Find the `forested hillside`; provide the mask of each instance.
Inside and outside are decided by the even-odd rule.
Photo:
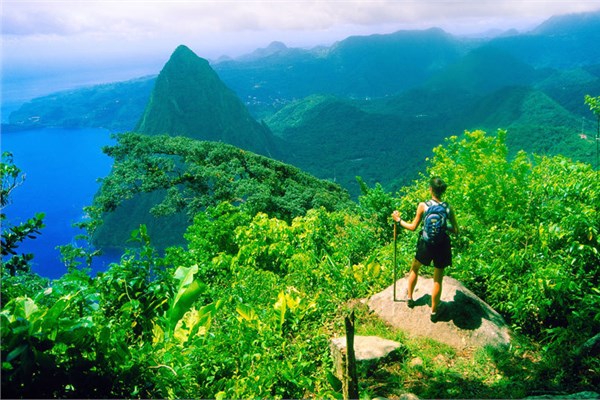
[[[94,204],[86,210],[92,219],[89,224],[94,243],[100,248],[125,248],[131,232],[144,223],[153,240],[152,244],[160,249],[183,242],[183,233],[192,222],[195,215],[222,202],[227,202],[237,205],[251,215],[261,212],[288,222],[314,208],[322,207],[330,211],[347,206],[350,202],[349,193],[336,184],[318,179],[292,166],[222,143],[195,140],[183,137],[152,136],[131,133],[118,136],[118,144],[104,150],[115,160],[111,174],[103,180],[101,188],[94,200]]]
[[[115,162],[80,225],[86,232],[60,248],[68,273],[53,282],[29,271],[34,255],[21,252],[22,244],[43,234],[44,215],[40,213],[19,225],[10,225],[3,210],[24,179],[9,153],[2,154],[2,270],[0,332],[2,397],[7,398],[341,398],[341,383],[335,375],[329,339],[344,335],[344,317],[354,313],[358,335],[378,335],[402,343],[399,355],[361,373],[358,383],[361,398],[399,398],[409,392],[421,398],[523,398],[550,394],[562,397],[586,391],[591,398],[600,396],[600,178],[597,162],[600,125],[600,12],[551,19],[532,32],[483,40],[454,37],[438,29],[349,38],[324,49],[290,49],[279,42],[243,58],[210,64],[183,45],[177,48],[158,77],[88,88],[34,100],[11,115],[9,128],[101,126],[120,132],[114,145],[103,149]],[[444,198],[456,213],[461,235],[452,237],[453,263],[445,273],[461,282],[506,319],[512,330],[511,347],[459,350],[393,330],[366,309],[363,300],[391,285],[396,268],[404,276],[413,258],[418,234],[401,230],[394,242],[393,209],[412,221],[418,203],[429,198],[428,181],[439,175],[449,184]],[[90,266],[100,250],[113,247],[125,250],[121,259],[93,277]]]
[[[152,93],[144,111],[134,130],[139,133],[154,135],[186,136],[202,140],[218,141],[234,145],[238,147],[275,158],[279,158],[279,153],[274,138],[268,128],[254,120],[235,93],[225,86],[206,60],[199,57],[185,46],[179,46],[159,74]]]
[[[508,51],[516,57],[538,68],[553,68],[568,69],[576,67],[599,63],[600,49],[596,45],[600,39],[600,11],[591,13],[573,14],[552,17],[530,32],[520,35],[496,38],[490,44]],[[551,47],[555,50],[549,53],[543,49]]]
[[[40,99],[25,105],[11,117],[11,126],[20,127],[68,124],[72,126],[104,126],[119,131],[137,130],[147,133],[179,134],[204,139],[224,141],[292,164],[320,178],[337,181],[356,198],[360,190],[355,178],[360,175],[369,186],[379,182],[388,190],[395,190],[416,178],[432,148],[449,135],[460,134],[465,130],[482,129],[492,132],[498,129],[508,129],[507,142],[512,155],[521,150],[547,155],[561,154],[585,162],[594,161],[594,141],[582,137],[594,137],[594,117],[583,102],[584,95],[600,92],[600,56],[594,44],[600,41],[599,13],[587,13],[553,18],[529,33],[512,33],[493,39],[471,39],[452,36],[438,29],[347,38],[331,46],[312,49],[296,49],[277,43],[238,59],[209,63],[182,46],[165,66],[151,100],[143,107],[143,102],[123,102],[117,91],[111,100],[94,101],[93,89],[54,96],[64,105],[59,109],[51,98]],[[108,121],[93,116],[103,109],[129,117]],[[121,84],[136,92],[136,82]],[[142,90],[135,96],[150,95]]]
[[[180,205],[195,211],[194,223],[187,229],[185,246],[171,247],[163,258],[158,255],[144,225],[131,234],[137,246],[104,273],[90,278],[84,266],[76,267],[81,252],[66,253],[71,272],[52,283],[19,269],[12,275],[3,267],[1,334],[3,396],[37,398],[256,398],[340,397],[340,383],[334,376],[328,340],[343,333],[343,319],[351,309],[356,311],[358,334],[375,334],[402,342],[403,356],[358,379],[361,397],[397,397],[410,392],[422,398],[521,398],[542,393],[567,394],[600,388],[598,352],[600,321],[600,173],[588,165],[559,156],[541,157],[521,152],[510,158],[503,131],[494,136],[477,131],[449,138],[433,152],[421,179],[393,194],[379,186],[365,187],[358,203],[347,202],[338,190],[316,202],[317,189],[309,210],[299,213],[277,207],[308,203],[266,195],[253,198],[263,177],[271,184],[291,179],[281,189],[297,187],[300,194],[312,180],[298,171],[228,146],[177,138],[125,135],[110,153],[117,159],[115,179],[106,186],[125,193],[173,185],[161,211]],[[462,234],[453,240],[456,262],[447,270],[508,319],[515,334],[510,349],[462,354],[431,341],[411,340],[379,322],[357,302],[391,284],[393,252],[389,215],[398,208],[406,220],[413,218],[416,203],[427,196],[428,176],[441,174],[449,184],[446,198],[456,211]],[[399,266],[403,271],[413,256],[416,234],[402,233],[397,242]],[[209,205],[179,202],[200,188],[215,201]],[[223,169],[201,161],[207,156],[224,160]],[[8,159],[2,181],[15,175]],[[260,179],[249,186],[237,176],[254,176]],[[3,199],[14,187],[3,187]]]

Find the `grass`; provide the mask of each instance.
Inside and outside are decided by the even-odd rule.
[[[427,338],[411,338],[405,333],[393,329],[373,315],[365,304],[355,303],[351,306],[356,316],[356,335],[373,335],[400,342],[404,347],[400,357],[381,362],[377,367],[359,376],[359,385],[361,398],[384,397],[390,399],[399,399],[410,393],[420,398],[471,399],[523,398],[530,395],[550,394],[561,394],[568,392],[568,388],[561,388],[552,381],[556,378],[556,366],[544,360],[543,350],[524,338],[516,338],[512,347],[503,351],[490,348],[474,350],[457,350],[449,346]]]

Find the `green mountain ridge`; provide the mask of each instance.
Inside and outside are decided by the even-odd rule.
[[[35,129],[41,127],[104,128],[112,131],[129,130],[133,128],[138,121],[142,111],[146,105],[151,92],[154,86],[155,77],[144,77],[122,82],[112,83],[59,92],[31,100],[9,115],[9,124],[3,125],[2,131],[25,129]]]
[[[438,28],[420,31],[401,31],[386,35],[352,36],[329,47],[310,50],[292,49],[280,49],[263,58],[244,58],[215,63],[214,68],[225,83],[243,99],[247,99],[247,105],[255,115],[262,116],[271,113],[290,101],[315,94],[324,94],[354,98],[379,97],[397,93],[419,85],[437,71],[458,60],[475,42],[456,38]]]
[[[565,69],[600,63],[600,46],[596,45],[600,42],[600,10],[595,12],[571,14],[551,17],[532,31],[524,34],[498,38],[491,40],[488,44],[504,49],[520,60],[537,68],[556,68]],[[554,50],[550,52],[546,50],[550,48]]]
[[[507,46],[508,41],[530,45],[531,37],[544,38],[544,46],[535,49],[552,60],[564,57],[563,39],[587,42],[586,34],[596,30],[595,13],[558,18],[539,32],[516,35],[490,40],[459,39],[437,29],[348,38],[330,47],[310,50],[291,49],[278,42],[245,58],[210,64],[184,46],[177,49],[157,79],[152,97],[138,125],[138,131],[151,134],[182,134],[202,140],[224,141],[290,163],[318,177],[341,183],[355,198],[360,192],[355,176],[361,176],[369,186],[378,183],[391,190],[415,178],[432,148],[451,135],[459,135],[466,129],[484,128],[490,131],[509,128],[508,142],[513,154],[522,149],[543,154],[564,154],[579,160],[591,162],[591,145],[577,135],[591,131],[593,117],[583,102],[583,95],[600,91],[600,64],[592,51],[586,65],[566,69],[544,68],[525,62],[518,45]],[[406,72],[416,67],[422,72],[417,79]],[[372,87],[372,92],[356,94],[363,85]],[[261,115],[264,122],[257,122],[248,111]],[[384,97],[373,96],[383,87],[387,87]],[[539,105],[527,100],[531,96],[540,100]],[[548,114],[556,110],[556,119]],[[587,18],[583,27],[576,25]],[[427,51],[441,54],[432,57]]]
[[[542,91],[528,86],[507,86],[487,94],[474,95],[471,90],[422,89],[379,102],[351,102],[331,97],[311,97],[292,104],[266,120],[276,133],[290,143],[288,148],[293,152],[285,160],[321,178],[334,179],[356,196],[359,188],[354,176],[361,176],[368,185],[379,183],[392,190],[408,183],[423,165],[432,148],[442,143],[447,136],[459,135],[465,130],[481,129],[493,132],[499,129],[508,129],[507,143],[513,154],[520,150],[548,155],[567,154],[576,159],[590,163],[594,161],[593,143],[580,138],[581,119]],[[439,106],[435,109],[428,108],[435,103]],[[314,158],[318,153],[318,163]]]
[[[506,86],[521,85],[531,85],[540,73],[530,66],[520,61],[504,50],[490,46],[483,46],[468,53],[457,62],[434,76],[425,83],[425,87],[452,89],[459,91],[467,91],[480,94],[490,92]]]
[[[586,94],[595,93],[600,93],[600,64],[598,64],[562,71],[555,71],[546,78],[536,83],[535,87],[541,90],[551,97],[565,108],[574,114],[582,117],[586,117],[590,116],[588,106],[584,104],[581,100]]]
[[[424,153],[414,148],[430,149],[437,143],[429,137],[425,137],[423,128],[427,123],[421,125],[418,117],[395,114],[380,114],[362,110],[359,102],[354,102],[329,96],[325,97],[313,96],[286,107],[266,121],[280,137],[287,141],[289,152],[284,160],[318,177],[335,181],[348,189],[353,196],[357,196],[360,189],[355,176],[360,176],[369,186],[379,182],[386,186],[392,181],[399,180],[406,183],[414,176],[415,170],[424,163]],[[423,155],[422,159],[415,159],[414,154]],[[410,158],[410,162],[402,161]]]
[[[180,135],[201,140],[220,141],[275,158],[279,155],[274,140],[268,128],[254,120],[234,92],[225,86],[206,60],[199,57],[185,46],[179,46],[174,52],[157,78],[147,106],[134,131],[150,135],[163,134],[174,136]]]
[[[224,143],[198,140],[180,136],[175,137],[130,133],[120,135],[116,146],[109,147],[106,151],[116,161],[109,176],[105,178],[89,212],[95,220],[103,223],[93,231],[93,242],[100,248],[123,247],[128,241],[131,232],[143,224],[147,226],[148,232],[154,239],[153,244],[161,249],[183,243],[183,234],[196,214],[222,202],[228,202],[236,205],[253,215],[260,211],[287,221],[305,213],[308,209],[322,207],[328,210],[334,210],[347,205],[351,202],[348,192],[338,185],[318,179],[295,167]]]

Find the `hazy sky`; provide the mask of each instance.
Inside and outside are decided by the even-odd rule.
[[[2,0],[2,79],[5,98],[20,90],[15,83],[26,85],[43,78],[56,84],[70,77],[72,85],[89,81],[93,73],[97,82],[158,73],[177,45],[185,44],[203,58],[215,59],[222,55],[237,56],[268,45],[273,40],[281,41],[292,47],[311,47],[322,44],[329,45],[350,35],[365,35],[373,33],[389,33],[404,29],[424,29],[436,26],[456,34],[472,34],[490,30],[515,28],[522,31],[530,29],[553,15],[596,10],[600,9],[600,0],[353,0],[300,1],[296,0],[220,0]]]

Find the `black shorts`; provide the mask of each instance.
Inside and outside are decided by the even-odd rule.
[[[440,242],[433,245],[424,241],[422,235],[419,235],[415,259],[421,263],[421,264],[429,266],[433,260],[434,268],[444,268],[452,265],[452,255],[450,238],[447,236],[442,240]]]

